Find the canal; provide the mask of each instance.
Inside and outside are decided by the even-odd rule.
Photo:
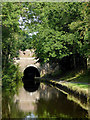
[[[13,99],[8,101],[9,102],[8,104],[9,112],[8,114],[10,118],[21,118],[25,119],[30,118],[62,118],[87,118],[88,116],[88,111],[84,109],[77,104],[72,101],[68,100],[67,98],[67,94],[65,94],[54,88],[44,83],[40,83],[39,89],[33,92],[29,92],[25,90],[23,86],[19,88],[18,92],[19,93],[14,95]]]

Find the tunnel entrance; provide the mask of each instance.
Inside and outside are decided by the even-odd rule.
[[[33,92],[37,90],[38,90],[39,86],[40,86],[40,82],[39,81],[35,81],[35,77],[40,77],[40,73],[36,67],[34,66],[31,66],[27,67],[24,71],[24,75],[22,79],[22,80],[24,84],[24,88],[26,91]]]
[[[40,74],[38,70],[35,66],[31,66],[27,67],[24,71],[24,75],[26,78],[29,77],[31,81],[34,77],[40,77]]]

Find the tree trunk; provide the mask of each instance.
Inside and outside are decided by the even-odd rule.
[[[74,69],[76,69],[76,57],[74,53],[73,57],[73,61]]]

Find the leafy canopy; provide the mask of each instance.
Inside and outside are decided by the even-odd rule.
[[[33,3],[25,4],[25,8],[27,8],[27,12],[26,10],[24,16],[27,21],[25,24],[26,27],[28,27],[29,32],[38,32],[37,35],[33,35],[32,37],[32,41],[31,43],[35,51],[37,58],[42,62],[48,62],[57,60],[61,59],[66,56],[68,56],[72,54],[77,54],[77,53],[83,56],[89,55],[88,54],[89,45],[88,47],[89,41],[89,29],[88,31],[89,25],[88,17],[89,13],[89,3],[78,3],[80,2],[74,3],[59,3],[42,2],[38,3]],[[27,22],[30,20],[30,23]]]

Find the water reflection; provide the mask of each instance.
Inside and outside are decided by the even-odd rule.
[[[35,116],[32,112],[30,115],[26,116],[26,119],[35,118],[36,118],[39,116]]]
[[[36,110],[36,106],[35,102],[39,99],[39,92],[38,91],[32,92],[30,92],[30,93],[25,90],[24,88],[20,88],[19,90],[19,94],[14,96],[14,103],[16,103],[18,99],[18,108],[22,111],[27,113],[28,112],[32,113]]]
[[[23,76],[24,89],[29,92],[33,92],[37,90],[38,90],[39,86],[40,86],[40,82],[39,81],[31,80],[28,78],[24,78]]]
[[[83,109],[77,104],[72,101],[67,100],[67,95],[64,94],[54,88],[49,87],[43,84],[41,84],[38,90],[39,91],[31,92],[30,93],[26,91],[22,88],[19,90],[19,95],[17,96],[16,94],[15,99],[16,102],[18,99],[18,109],[19,109],[24,112],[28,113],[28,112],[32,114],[28,114],[28,117],[31,117],[32,115],[37,116],[40,118],[41,117],[61,117],[65,118],[69,117],[74,118],[79,118],[83,117],[82,118],[86,117],[88,113],[87,112],[87,111]]]

